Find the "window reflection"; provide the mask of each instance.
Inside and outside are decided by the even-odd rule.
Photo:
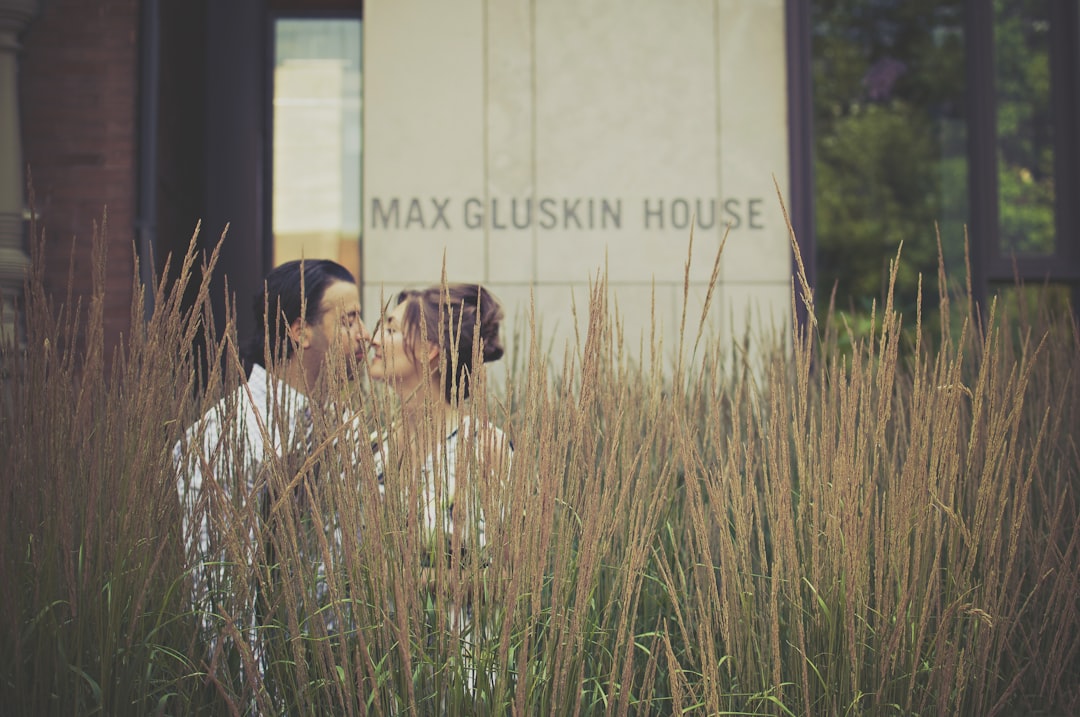
[[[274,22],[275,58],[273,85],[273,159],[272,220],[274,265],[300,257],[335,259],[360,277],[361,183],[361,50],[360,21],[356,19],[281,19]]]
[[[996,117],[998,145],[998,172],[1000,247],[1003,254],[1054,254],[1054,193],[1053,134],[1050,95],[1050,27],[1048,2],[1044,0],[994,0],[995,21],[994,26]]]
[[[887,289],[889,264],[903,241],[903,258],[896,288],[897,305],[903,312],[916,306],[919,272],[924,276],[924,291],[937,275],[938,250],[935,227],[939,227],[947,266],[959,276],[963,266],[964,225],[968,222],[968,181],[965,68],[964,1],[957,0],[816,0],[812,6],[812,55],[814,154],[818,292],[826,298],[836,286],[838,310],[868,312],[873,301],[879,301]]]

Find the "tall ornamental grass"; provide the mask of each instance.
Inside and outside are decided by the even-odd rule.
[[[425,564],[428,547],[417,531],[417,464],[388,462],[381,498],[371,440],[391,426],[397,406],[387,392],[333,368],[341,392],[318,412],[312,450],[267,464],[258,504],[233,503],[210,528],[223,590],[210,601],[192,601],[192,560],[181,543],[179,498],[170,452],[185,426],[241,379],[233,324],[216,336],[208,289],[216,258],[187,255],[169,286],[135,287],[130,334],[110,357],[103,347],[104,228],[95,241],[94,294],[86,305],[45,295],[39,243],[26,289],[26,348],[4,346],[0,502],[0,701],[6,714],[518,714],[1012,715],[1080,713],[1080,541],[1078,537],[1080,346],[1075,313],[1056,314],[1036,301],[1012,315],[991,305],[979,316],[966,297],[932,296],[942,319],[940,336],[925,336],[920,316],[900,316],[886,296],[868,337],[853,336],[833,312],[820,312],[802,286],[809,321],[778,332],[753,330],[733,345],[715,336],[712,289],[701,316],[685,315],[676,352],[652,336],[625,336],[602,275],[580,307],[580,336],[561,353],[545,353],[537,315],[510,343],[505,382],[477,375],[468,411],[505,427],[515,448],[507,476],[467,450],[455,512],[486,517],[486,544],[468,532],[434,537],[457,557]],[[227,504],[237,489],[221,474],[210,498]],[[155,291],[153,317],[142,320],[142,291]]]

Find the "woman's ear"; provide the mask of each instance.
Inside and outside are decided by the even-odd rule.
[[[428,342],[427,359],[429,365],[437,368],[439,356],[440,354],[438,345],[436,343]]]
[[[311,329],[303,318],[297,318],[288,326],[288,335],[297,347],[305,349],[311,345]]]

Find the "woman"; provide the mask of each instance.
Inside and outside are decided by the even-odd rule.
[[[455,634],[463,686],[475,693],[478,674],[490,688],[493,677],[489,669],[478,668],[482,628],[473,625],[473,590],[480,572],[487,563],[485,517],[500,514],[500,496],[513,450],[503,431],[484,418],[483,406],[470,406],[468,400],[481,377],[482,364],[499,359],[503,353],[498,331],[503,309],[488,291],[475,284],[459,284],[400,292],[396,307],[385,317],[372,336],[369,376],[390,386],[399,398],[399,413],[386,434],[373,442],[379,485],[404,537],[403,554],[420,560],[420,588],[427,591]]]
[[[399,397],[399,415],[382,441],[377,441],[376,465],[382,489],[389,473],[402,478],[399,494],[420,507],[421,560],[425,567],[432,567],[438,553],[443,552],[454,567],[460,557],[485,544],[483,504],[497,499],[498,490],[509,466],[512,449],[502,430],[468,410],[466,403],[479,376],[480,364],[499,359],[504,352],[498,334],[503,309],[489,291],[476,284],[455,284],[400,292],[396,306],[383,320],[372,336],[369,376],[390,386]],[[418,483],[403,477],[420,477]]]

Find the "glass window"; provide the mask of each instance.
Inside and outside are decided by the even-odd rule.
[[[939,250],[934,226],[939,228],[948,270],[962,279],[964,227],[968,220],[968,204],[964,10],[964,0],[818,0],[812,4],[811,22],[812,42],[814,200],[818,296],[827,297],[835,287],[838,310],[868,312],[871,302],[882,298],[888,286],[889,264],[903,241],[903,257],[895,294],[898,309],[914,313],[920,271],[926,293],[935,291]]]
[[[1050,35],[1049,3],[1045,0],[994,0],[994,69],[996,104],[998,207],[1000,250],[1003,255],[1050,254],[1055,253],[1054,196],[1054,141],[1051,110]]]
[[[361,24],[359,19],[276,19],[274,26],[275,63],[273,79],[272,194],[273,265],[301,257],[335,259],[360,277],[361,185]]]

